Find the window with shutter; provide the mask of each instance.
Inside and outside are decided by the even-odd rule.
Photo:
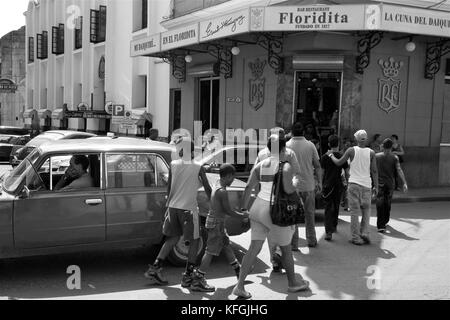
[[[42,34],[42,59],[47,59],[48,57],[48,33],[47,31],[43,31]]]
[[[106,32],[107,6],[99,6],[99,10],[95,10],[91,9],[90,18],[90,43],[98,43],[106,41]]]
[[[75,49],[79,49],[82,48],[82,33],[83,17],[81,16],[79,17],[78,17],[76,21],[75,34]]]
[[[28,62],[30,63],[34,62],[34,39],[33,37],[29,37],[28,46]]]
[[[98,21],[99,11],[91,9],[90,12],[90,42],[93,43],[97,43],[98,41]]]
[[[58,47],[58,38],[59,28],[57,27],[52,27],[52,53],[55,54],[59,54]]]
[[[41,34],[37,34],[37,58],[39,59],[43,59],[43,35]]]
[[[146,29],[148,26],[148,0],[141,0],[142,2],[142,29]]]
[[[59,54],[64,54],[64,50],[65,36],[65,31],[64,24],[59,24],[58,41],[58,48]]]
[[[98,42],[104,42],[106,39],[106,31],[107,7],[105,6],[100,6],[99,9],[99,19],[98,38]]]

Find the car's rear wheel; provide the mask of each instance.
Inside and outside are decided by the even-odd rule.
[[[174,248],[173,248],[168,257],[168,261],[175,266],[182,267],[186,266],[187,260],[188,258],[189,246],[186,245],[183,237],[182,236]],[[201,235],[197,252],[197,263],[202,258],[206,249],[207,234],[205,229],[201,226]]]

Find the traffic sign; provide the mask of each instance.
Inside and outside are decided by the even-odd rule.
[[[113,108],[113,116],[116,117],[125,117],[125,106],[123,105],[114,105]]]

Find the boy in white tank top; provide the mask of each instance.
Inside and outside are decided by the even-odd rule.
[[[378,194],[378,173],[376,161],[375,152],[367,147],[368,134],[365,130],[360,130],[354,135],[358,145],[352,148],[349,148],[341,159],[337,159],[331,152],[327,153],[335,164],[339,166],[343,165],[350,158],[350,176],[348,189],[350,210],[351,214],[351,230],[352,236],[351,243],[357,245],[370,244],[369,231],[369,227],[371,212],[371,199]],[[361,223],[359,223],[359,211],[361,211]]]

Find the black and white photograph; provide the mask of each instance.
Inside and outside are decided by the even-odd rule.
[[[450,0],[1,0],[0,5],[0,300],[151,301],[167,312],[167,319],[271,319],[316,301],[450,300]],[[314,310],[327,309],[326,305],[315,304]]]

